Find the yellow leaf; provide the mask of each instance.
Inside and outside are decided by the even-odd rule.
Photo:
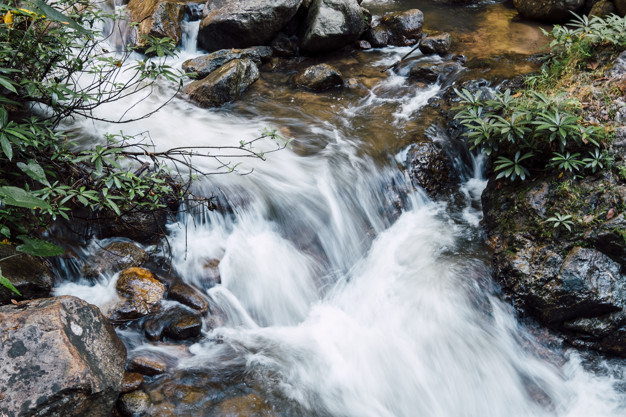
[[[9,11],[3,16],[3,20],[6,25],[10,27],[12,25],[13,21],[13,16],[11,12]]]

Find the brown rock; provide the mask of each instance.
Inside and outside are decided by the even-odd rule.
[[[147,337],[152,340],[159,340],[164,336],[177,340],[181,340],[196,337],[200,334],[202,327],[202,319],[196,314],[183,307],[177,306],[157,314],[151,319],[144,322],[144,327]]]
[[[0,307],[0,391],[5,397],[0,403],[0,415],[15,416],[84,417],[109,417],[120,392],[126,357],[125,347],[98,308],[72,296],[65,296],[21,302],[19,306],[9,305]]]
[[[320,91],[336,87],[339,87],[343,85],[343,79],[341,73],[333,67],[327,64],[319,64],[307,68],[295,75],[293,81],[296,86],[303,87],[315,91]]]
[[[185,10],[185,3],[177,1],[149,0],[129,0],[127,7],[129,17],[132,22],[139,22],[134,35],[133,43],[141,47],[145,46],[145,41],[141,38],[144,36],[153,36],[159,38],[168,37],[172,39],[178,44],[182,36],[182,30],[181,23],[183,19]]]
[[[165,285],[158,281],[149,270],[137,267],[133,267],[125,270],[120,273],[116,286],[117,291],[119,295],[126,298],[126,302],[117,311],[124,311],[126,318],[132,319],[146,315],[153,311],[158,303],[162,300],[165,293]],[[125,317],[115,317],[113,318],[120,319]]]
[[[210,307],[207,299],[200,291],[189,285],[180,281],[173,284],[169,289],[168,298],[177,301],[202,313],[206,313]]]
[[[142,391],[134,391],[121,395],[117,404],[117,408],[123,416],[134,417],[134,416],[143,415],[147,412],[150,406],[150,398],[148,394]]]
[[[215,417],[275,417],[276,415],[268,404],[260,397],[256,394],[251,394],[246,396],[232,398],[222,401],[216,408],[215,413]]]
[[[164,373],[167,369],[167,363],[163,359],[153,356],[144,355],[140,355],[131,359],[128,365],[128,371],[137,373],[148,376],[153,376],[158,375]]]
[[[143,376],[141,374],[133,372],[126,372],[123,379],[121,389],[121,393],[125,393],[137,390],[142,384],[144,380]]]

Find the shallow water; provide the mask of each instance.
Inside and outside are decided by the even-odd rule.
[[[245,160],[242,169],[252,175],[213,175],[195,183],[195,193],[205,196],[218,190],[234,203],[233,213],[183,213],[168,227],[173,267],[182,278],[207,292],[217,322],[206,323],[202,339],[182,351],[174,346],[146,341],[132,326],[119,332],[132,353],[151,351],[168,357],[173,368],[169,374],[145,383],[154,404],[153,415],[214,415],[217,404],[225,398],[257,393],[267,401],[265,412],[281,416],[440,416],[444,417],[563,416],[625,416],[626,400],[623,361],[592,360],[573,351],[561,351],[531,328],[518,322],[511,308],[499,300],[480,228],[480,194],[485,185],[481,156],[465,157],[473,163],[472,167],[457,160],[465,199],[457,206],[435,201],[410,186],[399,164],[407,144],[419,138],[433,119],[423,117],[447,85],[414,83],[406,78],[406,70],[380,72],[409,51],[410,47],[335,54],[325,60],[339,68],[346,78],[357,78],[359,87],[315,94],[291,88],[288,81],[294,71],[317,60],[289,63],[279,70],[266,69],[242,100],[218,110],[200,109],[179,97],[149,120],[124,126],[125,133],[149,132],[157,147],[233,144],[256,137],[263,128],[272,126],[294,140],[291,148],[267,155],[267,161]],[[424,9],[426,29],[449,30],[458,41],[453,50],[473,58],[490,58],[500,53],[535,53],[541,43],[538,27],[515,20],[511,8],[495,4],[466,8],[415,1],[365,3],[376,14],[415,6]],[[56,293],[79,295],[105,309],[114,302],[115,275],[102,277],[101,285],[90,286],[82,281],[60,284]],[[147,111],[173,92],[166,84],[129,114]],[[218,258],[221,285],[208,278],[206,264]],[[117,126],[88,122],[79,127],[86,132],[118,130]],[[119,115],[118,106],[101,109],[102,115]],[[197,53],[188,44],[178,62]],[[432,135],[446,147],[447,136],[441,132]],[[197,159],[197,163],[210,170],[210,161]],[[416,53],[414,60],[431,60]]]

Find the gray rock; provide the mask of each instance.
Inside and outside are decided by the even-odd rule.
[[[610,70],[609,69],[610,76],[614,77],[618,77],[623,75],[626,74],[626,50],[625,50],[616,58]]]
[[[288,36],[281,32],[271,41],[270,45],[273,51],[273,55],[281,57],[291,57],[296,55],[298,51],[298,45],[296,39]]]
[[[296,14],[303,0],[250,0],[242,1],[220,0],[210,0],[206,4],[198,35],[198,45],[209,52],[229,48],[243,48],[255,45],[265,45],[274,38],[277,34]]]
[[[440,69],[440,64],[435,64],[427,63],[425,64],[420,64],[416,65],[411,68],[409,73],[409,77],[422,81],[431,82],[435,82],[438,80]]]
[[[374,26],[370,27],[366,30],[365,39],[370,43],[372,47],[378,48],[387,46],[389,44],[390,34],[388,28],[383,25],[378,24]]]
[[[390,34],[389,39],[389,44],[399,46],[407,46],[416,44],[420,38],[422,33],[423,17],[423,13],[417,9],[412,9],[402,12],[396,12],[386,15],[381,19],[381,23],[388,29]]]
[[[0,245],[0,259],[4,259],[0,264],[2,275],[8,279],[18,290],[23,295],[21,297],[4,287],[0,285],[0,305],[10,303],[12,299],[21,300],[48,297],[51,293],[53,282],[53,274],[50,268],[46,262],[40,258],[18,252],[10,245]]]
[[[530,19],[551,22],[560,22],[570,20],[573,16],[570,12],[576,12],[584,6],[586,0],[513,0],[514,6],[523,17]]]
[[[93,278],[97,277],[101,274],[108,274],[132,267],[139,267],[148,260],[148,254],[142,248],[131,242],[120,242],[114,242],[100,250],[86,260],[86,264],[83,268],[83,275],[87,277]]]
[[[419,48],[422,53],[426,55],[435,54],[442,55],[446,55],[449,51],[451,46],[452,40],[451,36],[447,33],[441,33],[441,34],[425,37],[421,42]]]
[[[316,91],[320,91],[343,85],[343,79],[341,73],[333,67],[327,64],[319,64],[307,68],[295,75],[293,81],[297,87],[304,87]]]
[[[126,357],[125,347],[98,308],[75,297],[64,296],[23,302],[19,306],[9,305],[0,307],[0,332],[2,339],[0,346],[0,391],[3,395],[0,405],[0,415],[14,416],[81,417],[87,416],[100,417],[109,417],[120,392]]]
[[[357,40],[363,32],[365,28],[363,11],[356,0],[313,0],[306,19],[305,28],[301,37],[301,49],[306,52],[316,53],[334,50],[342,47]]]
[[[405,165],[408,170],[409,176],[413,185],[423,188],[430,195],[436,195],[448,189],[452,185],[456,183],[453,173],[452,163],[442,149],[432,142],[420,142],[412,145],[407,154]]]
[[[257,66],[272,56],[272,50],[268,47],[254,47],[243,49],[227,49],[216,51],[212,53],[184,61],[182,67],[185,72],[192,72],[197,73],[196,78],[201,79],[205,77],[223,65],[235,59],[248,59],[253,61]]]
[[[185,87],[184,93],[188,95],[190,99],[202,107],[217,107],[237,99],[259,78],[259,72],[258,68],[254,62],[248,59],[235,59],[223,65],[203,79],[191,83]]]

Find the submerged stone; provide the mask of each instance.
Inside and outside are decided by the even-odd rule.
[[[314,91],[321,91],[336,87],[339,87],[343,85],[343,79],[341,73],[333,67],[327,64],[319,64],[307,68],[299,72],[293,79],[294,84],[299,87],[304,87]]]

